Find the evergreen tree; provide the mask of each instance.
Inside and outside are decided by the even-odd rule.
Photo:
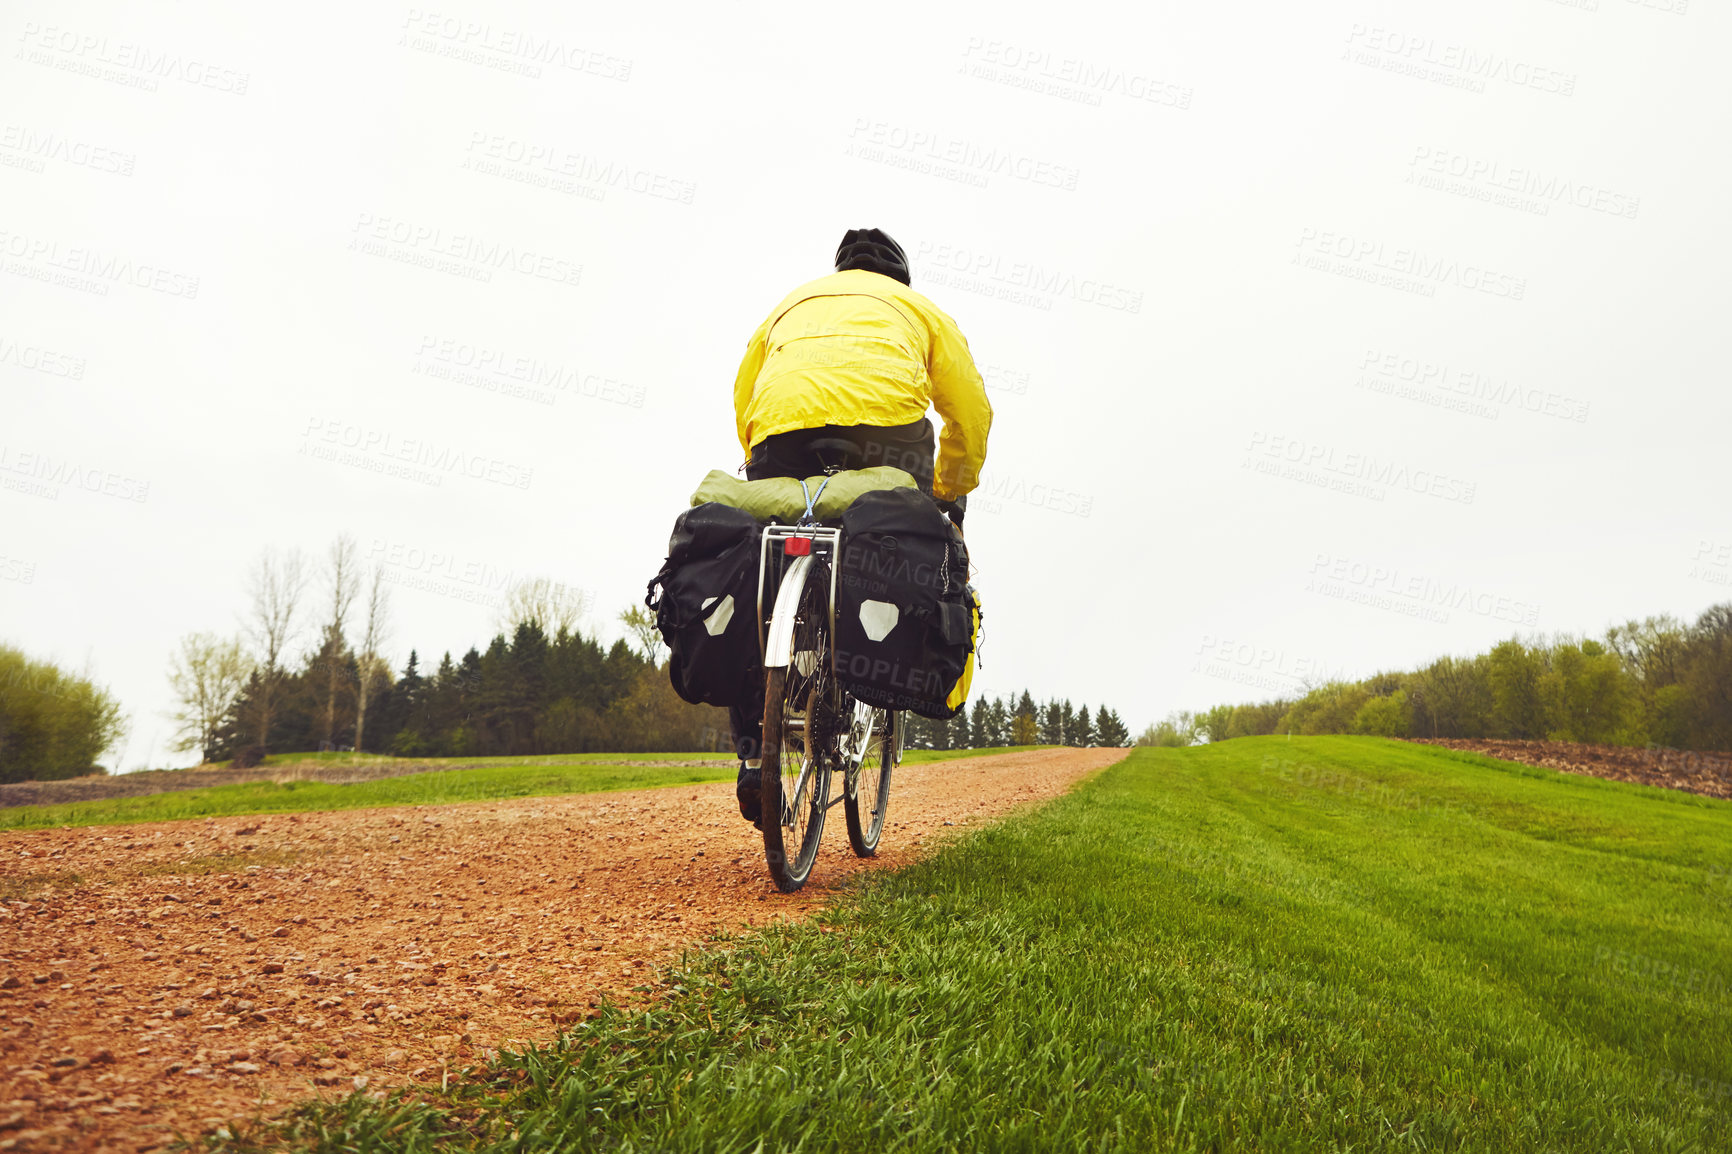
[[[1018,700],[1011,717],[1008,744],[1018,746],[1035,744],[1039,733],[1038,710],[1030,693],[1025,689]]]
[[[1128,729],[1117,714],[1103,705],[1097,715],[1095,722],[1097,744],[1103,747],[1123,747],[1129,744],[1129,736]]]
[[[422,673],[418,651],[412,651],[400,678],[393,684],[387,676],[370,697],[366,735],[369,748],[403,756],[502,755],[598,751],[679,750],[706,748],[706,734],[725,725],[714,709],[679,702],[665,673],[622,642],[605,652],[594,639],[567,629],[550,640],[537,623],[514,625],[510,636],[496,635],[483,652],[471,647],[457,663],[448,651],[431,677]],[[258,698],[268,690],[273,710],[273,740],[281,753],[317,749],[324,736],[329,698],[329,651],[310,654],[300,672],[281,671],[268,688],[257,680],[245,687],[216,735],[228,757],[257,730]],[[333,733],[353,734],[353,698],[340,692]],[[352,685],[359,674],[352,654],[344,652],[339,686]]]
[[[1059,703],[1054,699],[1048,703],[1041,712],[1039,732],[1039,743],[1046,745],[1063,745],[1064,732]]]
[[[1071,745],[1079,747],[1087,747],[1095,744],[1095,736],[1088,708],[1084,704],[1076,714],[1074,730],[1069,736]]]
[[[1060,744],[1075,745],[1074,736],[1076,721],[1071,704],[1067,698],[1060,703]]]
[[[934,743],[936,728],[939,724],[911,712],[906,712],[900,717],[904,728],[903,743],[905,748],[926,750],[938,748]]]
[[[426,682],[419,670],[418,653],[412,648],[403,671],[396,684],[400,706],[408,716],[425,707]]]
[[[988,710],[987,732],[988,744],[992,747],[1003,747],[1009,743],[1010,729],[1009,712],[1002,698],[995,698]]]
[[[978,749],[990,747],[990,709],[983,698],[977,698],[974,704],[968,729],[968,748]]]
[[[929,744],[925,747],[936,750],[947,750],[951,748],[951,723],[947,720],[939,720],[921,719],[925,727]]]

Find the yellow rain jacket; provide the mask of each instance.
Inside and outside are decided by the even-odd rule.
[[[845,270],[806,284],[785,298],[752,337],[736,378],[734,398],[739,439],[746,452],[770,435],[828,425],[896,426],[921,420],[931,404],[943,420],[933,491],[939,499],[953,500],[977,487],[993,413],[965,339],[953,320],[922,295],[890,277],[864,270]]]

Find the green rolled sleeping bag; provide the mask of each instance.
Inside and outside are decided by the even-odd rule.
[[[776,521],[793,524],[805,513],[806,503],[799,479],[777,478],[748,481],[719,470],[711,470],[692,496],[690,506],[695,507],[712,501],[745,511],[761,522]],[[819,520],[836,520],[860,496],[867,492],[917,487],[914,478],[905,470],[892,466],[879,466],[865,469],[843,471],[828,477],[816,476],[805,479],[807,489],[818,497],[814,512]]]

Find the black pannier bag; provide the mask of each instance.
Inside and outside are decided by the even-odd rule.
[[[670,651],[669,669],[672,686],[681,698],[690,703],[728,707],[744,699],[763,676],[756,624],[759,552],[762,528],[751,514],[724,504],[704,503],[687,510],[676,521],[664,567],[649,583],[645,604],[655,612],[657,626]]]
[[[866,493],[849,505],[842,518],[842,554],[836,594],[836,669],[841,684],[859,700],[884,708],[906,709],[935,720],[954,717],[961,705],[946,704],[965,669],[973,646],[973,618],[967,594],[968,560],[966,546],[932,499],[911,488]]]

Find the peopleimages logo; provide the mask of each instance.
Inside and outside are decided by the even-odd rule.
[[[893,699],[884,708],[919,708],[943,699],[948,691],[940,674],[933,670],[909,667],[881,656],[838,648],[835,655],[835,668],[839,677],[866,683],[876,697]]]
[[[1038,481],[1031,482],[1021,476],[982,475],[979,485],[970,498],[980,511],[994,513],[1002,512],[1001,502],[1010,502],[1086,518],[1092,513],[1093,496],[1089,494]]]
[[[502,594],[518,582],[519,576],[515,571],[501,567],[490,561],[464,558],[455,553],[376,537],[371,543],[369,555],[376,563],[392,568],[482,588]]]
[[[1332,476],[1353,483],[1344,490],[1381,500],[1383,496],[1373,487],[1385,486],[1450,501],[1472,504],[1477,484],[1432,470],[1413,468],[1395,461],[1356,451],[1339,452],[1332,446],[1278,434],[1255,431],[1249,440],[1247,466],[1271,475],[1289,476],[1276,466],[1283,464],[1297,470],[1289,479],[1308,480],[1307,473],[1325,480]],[[1259,458],[1270,463],[1270,467],[1257,467]]]
[[[1239,667],[1257,673],[1282,679],[1291,684],[1310,684],[1342,679],[1345,675],[1342,669],[1331,670],[1322,659],[1312,656],[1294,656],[1281,649],[1205,632],[1196,649],[1197,658],[1191,672],[1212,672],[1214,667]]]
[[[212,64],[169,51],[51,25],[45,27],[33,21],[25,24],[20,40],[23,51],[17,57],[38,64],[114,81],[150,92],[158,91],[158,81],[169,80],[232,95],[246,95],[251,74]]]
[[[1476,415],[1488,415],[1494,420],[1502,409],[1520,409],[1528,413],[1582,423],[1588,419],[1590,403],[1562,394],[1523,386],[1479,370],[1453,367],[1445,362],[1370,347],[1364,352],[1359,369],[1371,375],[1357,382],[1379,392],[1392,392],[1391,386],[1410,386],[1421,392],[1452,394],[1461,401],[1443,406]]]
[[[34,582],[36,571],[36,564],[32,561],[26,561],[0,554],[0,580],[12,581],[22,584],[30,584]]]
[[[0,153],[16,153],[28,170],[41,172],[49,161],[122,176],[132,176],[136,162],[136,155],[68,137],[51,131],[39,132],[12,122],[0,128]],[[0,154],[0,163],[13,164],[8,157]]]
[[[1481,92],[1487,82],[1499,82],[1566,97],[1574,94],[1577,75],[1539,66],[1496,52],[1438,40],[1428,35],[1405,33],[1379,26],[1356,23],[1351,26],[1347,39],[1349,56],[1355,62],[1394,71],[1405,72],[1428,79],[1443,75]]]
[[[851,130],[848,154],[897,167],[912,167],[923,172],[919,165],[897,164],[892,158],[902,156],[943,166],[955,166],[956,171],[982,179],[964,182],[984,186],[988,176],[999,176],[1073,192],[1081,175],[1078,169],[1022,153],[1008,147],[988,146],[935,131],[857,117]]]
[[[401,45],[420,51],[538,78],[544,65],[623,83],[629,81],[634,61],[523,29],[505,27],[410,7],[402,22]]]
[[[1419,145],[1410,161],[1406,182],[1442,191],[1451,192],[1547,216],[1552,205],[1561,204],[1614,217],[1636,220],[1641,198],[1523,166],[1509,165],[1500,160],[1473,156],[1440,148]]]
[[[1403,572],[1400,567],[1371,564],[1351,558],[1320,552],[1315,555],[1307,590],[1340,599],[1358,602],[1447,624],[1449,610],[1460,610],[1484,617],[1530,627],[1538,624],[1539,606],[1459,582],[1445,582],[1427,575]]]
[[[957,287],[968,287],[969,280],[1048,297],[1062,297],[1116,311],[1139,313],[1144,294],[1060,270],[1045,268],[1030,262],[1008,262],[996,255],[958,246],[920,242],[914,254],[914,261],[944,273],[958,274]],[[994,295],[990,288],[983,290],[987,295]]]
[[[445,476],[454,474],[520,489],[530,488],[534,469],[416,438],[400,438],[390,431],[365,428],[339,420],[327,420],[309,417],[300,454],[438,485]]]
[[[7,487],[58,500],[58,486],[69,486],[86,491],[141,503],[148,499],[150,482],[129,477],[67,458],[58,458],[43,452],[20,451],[0,442],[0,474],[12,475],[1,479],[10,482],[13,477],[26,478],[35,485],[6,484]]]
[[[1189,109],[1194,91],[1151,72],[1138,72],[1024,47],[1010,42],[971,36],[963,54],[963,71],[972,77],[1095,106],[1101,105],[1104,94],[1181,110]]]
[[[485,282],[491,280],[494,271],[506,271],[571,287],[579,284],[584,266],[579,263],[531,249],[490,240],[468,233],[448,233],[444,229],[362,211],[353,227],[349,249]]]
[[[1732,543],[1715,541],[1702,537],[1693,556],[1689,576],[1714,584],[1732,586]]]
[[[25,344],[0,334],[0,365],[10,365],[35,372],[76,381],[83,379],[86,363],[84,358],[48,349],[38,345]]]
[[[556,144],[476,131],[471,133],[462,167],[478,172],[565,191],[577,191],[577,185],[592,186],[598,200],[609,189],[620,189],[648,197],[690,205],[695,194],[696,183],[582,152],[575,152]],[[568,187],[547,182],[566,182]]]
[[[422,337],[413,372],[437,379],[446,379],[472,387],[551,405],[561,393],[638,409],[643,408],[646,389],[571,365],[481,344],[429,335]]]
[[[1455,259],[1432,256],[1413,248],[1387,246],[1383,241],[1308,227],[1301,230],[1293,263],[1397,288],[1412,286],[1425,291],[1421,295],[1434,295],[1436,285],[1448,285],[1514,301],[1523,300],[1527,285],[1526,279]]]
[[[70,287],[106,295],[110,284],[123,284],[183,299],[197,299],[200,282],[199,278],[159,265],[135,262],[127,257],[93,248],[63,246],[55,239],[0,230],[0,254],[9,260],[5,271],[39,280],[65,279]]]

